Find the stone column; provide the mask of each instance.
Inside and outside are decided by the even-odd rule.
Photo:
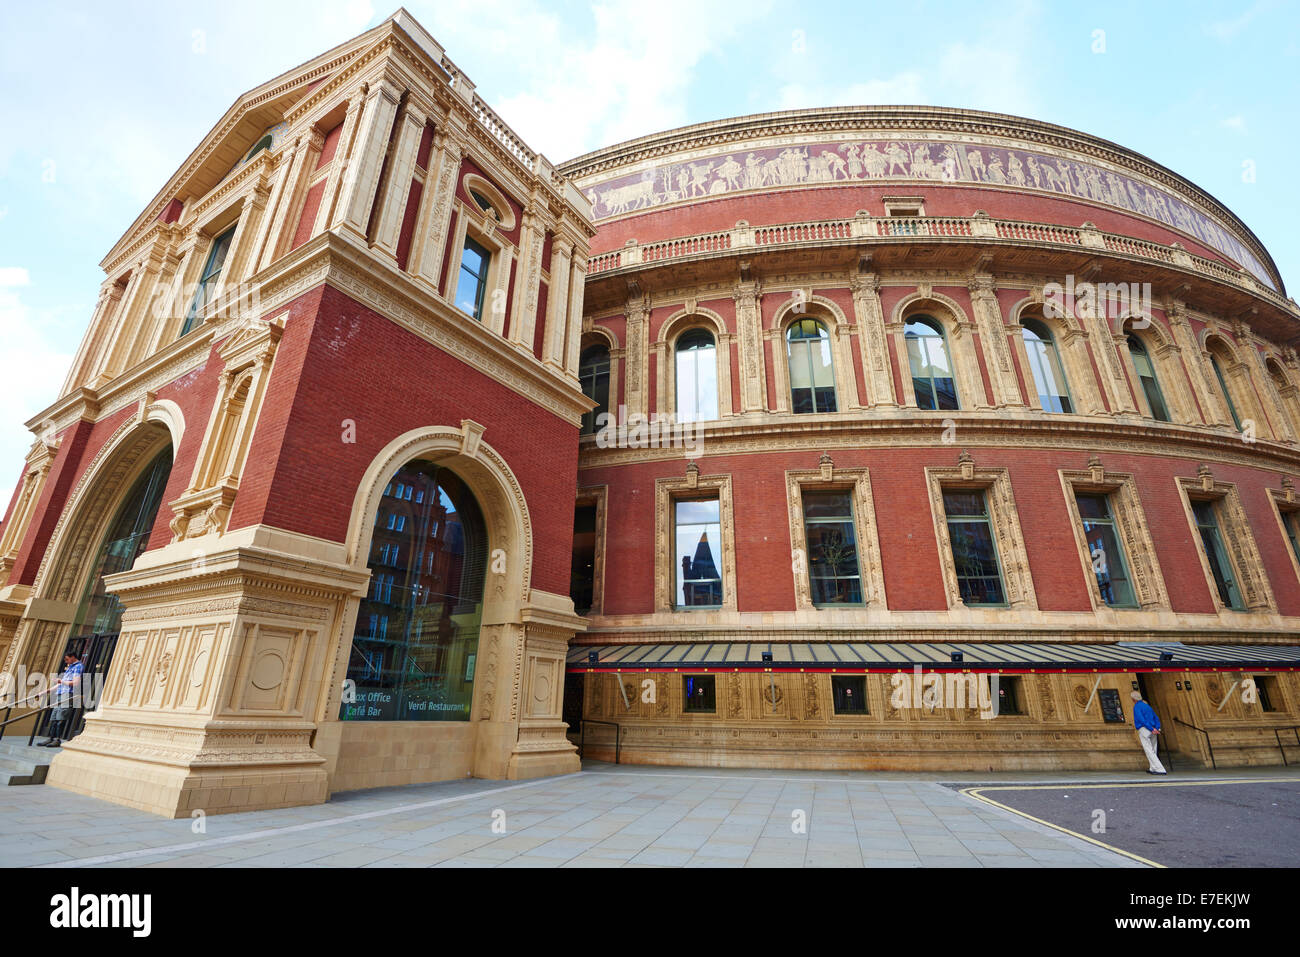
[[[431,161],[423,203],[428,211],[424,227],[420,230],[422,247],[414,272],[436,288],[438,284],[446,247],[458,175],[464,152],[463,139],[454,126],[447,126],[435,133],[434,152],[435,159]]]
[[[559,368],[563,367],[566,327],[568,308],[570,267],[574,249],[573,241],[560,232],[553,242],[550,269],[550,282],[547,306],[545,338],[544,363]]]
[[[568,311],[565,372],[576,378],[579,360],[582,331],[582,316],[587,265],[586,257],[575,251],[570,272],[570,286],[568,296]]]
[[[741,413],[765,412],[767,403],[766,370],[761,319],[759,284],[755,281],[741,279],[733,289],[739,350]]]
[[[545,239],[545,229],[538,200],[534,198],[525,209],[520,234],[520,261],[510,325],[510,339],[523,350],[531,353],[534,340],[538,297],[540,292],[542,256]]]
[[[363,240],[367,240],[367,228],[382,166],[402,91],[392,79],[383,77],[367,92],[355,143],[341,187],[331,228],[346,230]]]
[[[408,102],[404,108],[395,145],[388,161],[387,183],[377,201],[381,204],[374,240],[374,248],[381,250],[395,258],[417,156],[426,121],[426,114],[413,103]]]
[[[1171,301],[1166,311],[1170,326],[1184,358],[1186,368],[1202,412],[1202,417],[1206,424],[1233,427],[1230,415],[1220,396],[1217,382],[1212,382],[1214,376],[1209,364],[1209,356],[1198,343],[1182,302]]]
[[[357,129],[358,118],[361,112],[362,95],[358,89],[350,96],[333,157],[332,157],[320,206],[318,210],[312,233],[313,237],[318,234],[327,230],[332,222],[341,187],[348,168]]]
[[[993,276],[986,274],[976,274],[968,284],[971,298],[975,324],[986,347],[985,353],[990,383],[993,392],[992,401],[996,408],[1024,408],[1026,403],[1021,394],[1013,365],[1006,327],[996,295]]]
[[[633,415],[648,415],[649,306],[648,299],[635,290],[628,300],[626,311],[626,371],[625,402],[629,418]]]
[[[888,340],[882,306],[879,295],[879,281],[876,273],[858,273],[850,280],[850,288],[853,298],[855,321],[859,331],[861,357],[867,388],[867,402],[869,407],[897,408],[899,404],[896,396],[889,357]]]

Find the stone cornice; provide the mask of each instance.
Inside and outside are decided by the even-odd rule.
[[[983,137],[1000,137],[1073,151],[1126,168],[1170,188],[1230,226],[1267,268],[1280,290],[1284,289],[1277,267],[1258,237],[1226,206],[1187,179],[1136,152],[1113,142],[1053,124],[1007,114],[927,106],[871,106],[826,108],[766,113],[708,122],[655,134],[606,147],[558,164],[559,173],[576,181],[650,160],[695,150],[763,138],[777,139],[814,133],[875,132],[893,136],[905,131],[954,133]]]
[[[1220,462],[1300,475],[1300,448],[1268,441],[1245,444],[1238,434],[1211,427],[1174,425],[1129,417],[1077,416],[1035,412],[930,412],[892,409],[809,415],[764,413],[736,416],[705,424],[700,451],[694,457],[702,460],[731,455],[804,452],[811,456],[828,449],[949,448],[941,443],[945,419],[951,419],[960,431],[962,446],[1070,450],[1080,455],[1080,469],[1090,451],[1108,451]],[[683,448],[598,449],[593,435],[581,437],[579,469],[606,468],[645,462],[681,462]]]
[[[320,56],[257,87],[240,96],[158,193],[132,225],[107,254],[101,264],[103,268],[120,256],[124,245],[129,244],[145,224],[158,219],[166,205],[203,166],[213,153],[248,114],[269,102],[336,70],[371,40],[376,28],[328,51]]]
[[[272,265],[233,293],[245,301],[255,288],[260,318],[266,318],[311,289],[327,283],[545,409],[577,425],[592,403],[580,392],[575,379],[556,376],[527,352],[465,316],[432,290],[365,249],[333,233],[324,233]],[[238,313],[240,302],[221,297],[213,305],[207,322],[97,390],[81,388],[62,398],[29,420],[26,427],[36,432],[43,423],[53,422],[56,434],[81,417],[99,421],[207,362],[212,343],[236,331],[249,317]]]

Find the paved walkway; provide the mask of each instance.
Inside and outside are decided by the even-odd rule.
[[[324,867],[391,866],[551,867],[562,866],[891,866],[1066,866],[1139,867],[1144,865],[1117,852],[965,796],[956,785],[1139,780],[1144,774],[895,774],[620,767],[589,762],[581,774],[524,782],[461,781],[339,794],[326,805],[206,817],[201,834],[190,819],[171,821],[46,786],[0,788],[0,866],[307,866]],[[1261,768],[1258,777],[1277,777]]]

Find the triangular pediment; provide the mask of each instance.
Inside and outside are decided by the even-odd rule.
[[[304,102],[319,87],[364,59],[366,52],[381,42],[395,27],[391,17],[378,26],[246,92],[237,99],[172,176],[101,262],[101,267],[107,269],[164,215],[174,200],[190,203],[201,198],[218,186],[242,165],[248,153],[268,131],[280,124],[289,112]]]

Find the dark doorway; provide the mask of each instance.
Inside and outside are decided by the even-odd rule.
[[[562,718],[568,725],[567,735],[576,741],[581,732],[581,720],[583,716],[585,688],[585,674],[568,673],[565,677]]]

